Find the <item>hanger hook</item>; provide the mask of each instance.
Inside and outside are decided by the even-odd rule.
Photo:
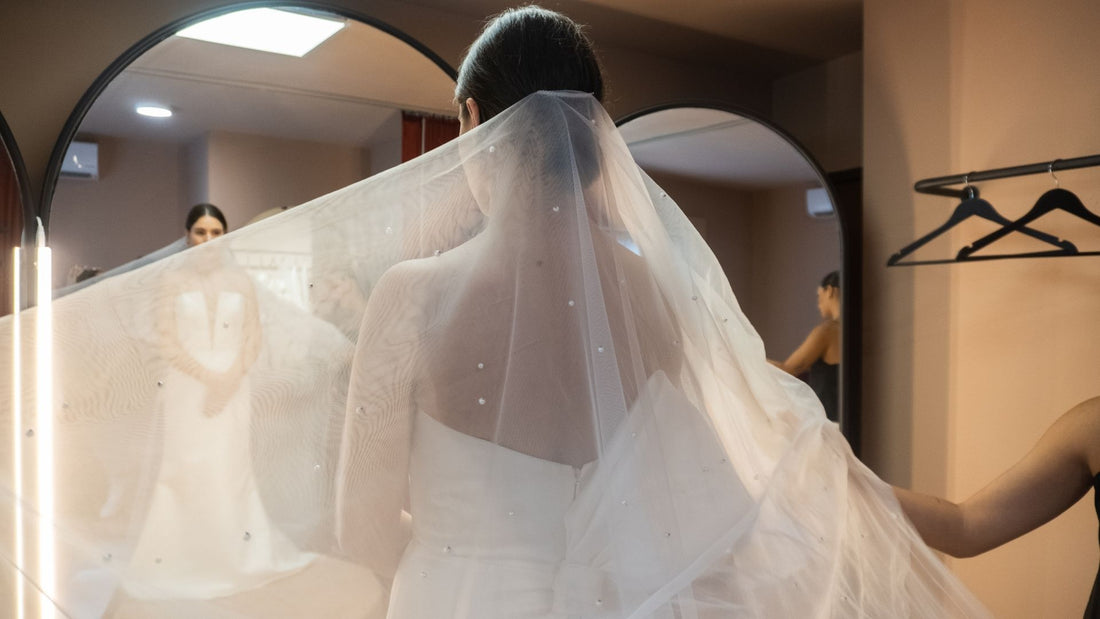
[[[1060,160],[1056,159],[1048,164],[1048,172],[1054,181],[1056,187],[1060,187],[1060,181],[1054,173],[1053,166]]]
[[[976,188],[970,186],[969,177],[973,172],[969,172],[964,174],[964,194],[968,199],[972,199],[976,197]]]

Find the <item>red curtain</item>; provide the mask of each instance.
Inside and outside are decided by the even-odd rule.
[[[0,315],[6,315],[12,312],[11,278],[12,262],[12,248],[20,244],[23,225],[22,204],[17,176],[4,146],[0,142]]]
[[[407,112],[402,112],[402,162],[408,161],[445,143],[458,136],[459,130],[459,123],[457,119],[445,117]]]

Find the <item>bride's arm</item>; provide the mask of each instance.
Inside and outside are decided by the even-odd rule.
[[[390,578],[407,540],[402,514],[408,491],[408,455],[411,437],[415,359],[419,343],[419,295],[407,268],[399,265],[381,277],[367,303],[351,370],[336,489],[336,534],[340,552],[371,567],[379,576]]]
[[[205,384],[213,384],[220,375],[202,366],[185,349],[183,342],[185,335],[180,333],[180,327],[177,323],[177,301],[187,288],[187,274],[182,266],[175,265],[167,271],[154,294],[156,299],[155,310],[155,330],[160,356],[174,368]]]
[[[1065,511],[1084,495],[1091,486],[1100,444],[1100,398],[1094,398],[1078,405],[1066,413],[1050,427],[1032,450],[1020,461],[987,486],[962,503],[897,488],[893,489],[904,511],[929,546],[957,557],[969,557],[985,552],[1035,529]]]

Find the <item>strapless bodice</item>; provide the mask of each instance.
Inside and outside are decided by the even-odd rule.
[[[651,378],[634,408],[602,448],[599,459],[580,468],[540,459],[458,432],[426,414],[416,413],[409,470],[412,537],[396,574],[388,611],[389,619],[435,619],[439,617],[490,619],[588,619],[632,616],[665,618],[672,602],[710,562],[751,522],[752,503],[703,417],[660,375]],[[674,490],[668,476],[684,481],[685,491]]]
[[[424,619],[445,616],[479,618],[547,618],[563,616],[555,613],[555,582],[559,580],[567,546],[566,517],[587,470],[529,456],[456,431],[425,413],[417,414],[410,458],[410,511],[412,515],[412,539],[403,557],[394,583],[388,617],[398,619]]]
[[[223,372],[233,365],[241,351],[244,328],[244,296],[238,292],[224,291],[217,292],[214,308],[208,307],[206,298],[201,291],[186,291],[177,296],[175,305],[177,337],[188,354],[197,362],[209,370]]]
[[[456,431],[422,412],[417,416],[410,465],[410,505],[414,540],[428,547],[441,550],[453,556],[468,556],[491,547],[497,557],[529,561],[557,562],[562,559],[565,546],[565,517],[580,484],[582,469],[533,457]]]

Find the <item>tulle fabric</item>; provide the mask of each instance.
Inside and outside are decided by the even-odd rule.
[[[21,394],[24,421],[14,428],[12,403],[2,402],[4,424],[24,451],[21,486],[11,457],[2,462],[3,595],[74,617],[647,618],[780,617],[978,617],[986,613],[921,542],[884,484],[858,462],[807,386],[766,364],[762,343],[740,309],[714,256],[672,200],[639,170],[600,103],[580,92],[535,93],[470,133],[405,165],[179,254],[74,292],[56,303],[53,438],[33,432],[34,382],[13,385],[7,356],[0,380]],[[49,513],[35,488],[37,454],[52,439],[56,504]],[[24,376],[32,376],[35,311],[22,315]],[[36,553],[40,538],[56,545],[45,573]],[[5,343],[14,337],[11,318],[0,324]],[[14,541],[17,520],[24,529],[22,549]]]

